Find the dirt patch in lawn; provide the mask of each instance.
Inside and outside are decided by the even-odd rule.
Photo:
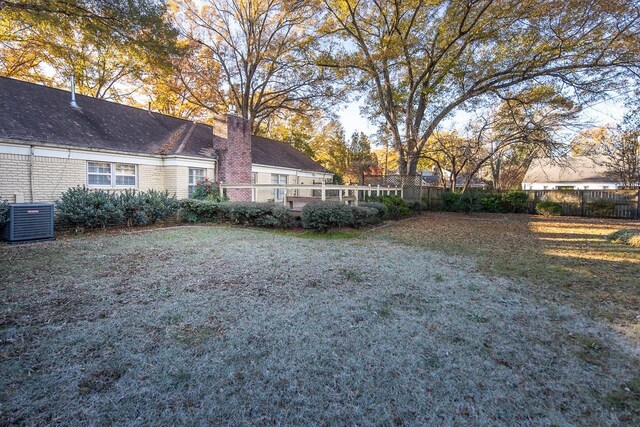
[[[527,283],[531,288],[532,292],[549,299],[569,304],[590,316],[602,317],[619,326],[630,336],[640,340],[640,249],[613,243],[605,239],[610,233],[621,228],[640,227],[640,222],[634,221],[567,217],[547,218],[539,216],[479,214],[428,213],[401,224],[392,224],[378,233],[377,237],[416,246],[429,248],[448,254],[458,254],[473,258],[479,271],[496,276],[505,277]]]
[[[632,349],[605,325],[577,313],[562,300],[548,301],[531,297],[521,283],[482,273],[469,258],[373,238],[331,239],[302,239],[295,236],[225,227],[193,227],[124,235],[102,236],[0,248],[0,289],[3,303],[0,312],[0,424],[138,424],[313,425],[487,424],[494,425],[586,424],[601,425],[637,424],[640,419],[636,382],[639,366]]]

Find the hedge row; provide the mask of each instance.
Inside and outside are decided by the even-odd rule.
[[[84,187],[75,187],[67,190],[56,203],[56,219],[59,225],[81,229],[87,229],[120,225],[136,226],[154,224],[160,220],[167,220],[178,211],[179,204],[175,196],[169,196],[168,192],[162,192],[151,190],[146,192],[130,190],[118,193],[101,190],[91,190]]]
[[[205,200],[185,199],[180,202],[180,218],[185,221],[194,223],[211,222],[220,222],[229,221],[235,224],[273,228],[289,228],[292,224],[292,219],[288,209],[282,205],[271,203],[245,202],[241,203],[219,202]]]
[[[380,223],[384,216],[384,209],[378,204],[370,204],[364,203],[359,206],[336,203],[318,202],[312,202],[304,206],[302,212],[302,226],[307,229],[311,229],[319,231],[327,231],[332,228],[349,227],[359,228],[366,225]]]
[[[272,228],[288,228],[295,225],[289,210],[282,205],[271,203],[248,202],[244,203],[217,202],[188,199],[180,201],[180,218],[185,221],[196,223],[209,222],[230,222],[236,224]],[[305,205],[302,211],[302,226],[307,229],[326,231],[332,228],[347,227],[359,228],[366,225],[380,223],[387,213],[387,207],[381,203],[362,203],[358,206],[353,206],[337,203],[314,202]]]
[[[490,192],[471,191],[463,193],[448,192],[444,192],[441,197],[442,203],[439,210],[454,212],[480,212],[503,213],[523,213],[527,211],[528,194],[523,191],[512,190],[506,193]]]

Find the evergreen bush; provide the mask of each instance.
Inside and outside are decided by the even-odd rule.
[[[117,197],[113,194],[103,190],[91,190],[84,187],[74,187],[67,190],[56,204],[56,212],[58,221],[63,225],[73,227],[77,230],[85,228],[89,229],[93,228],[106,227],[120,224],[124,220],[124,216],[118,205]]]
[[[313,202],[305,205],[302,210],[302,223],[304,228],[317,230],[325,232],[332,228],[335,228],[353,225],[354,221],[353,212],[349,206],[339,203]]]
[[[273,203],[244,202],[242,203],[231,203],[229,211],[227,215],[228,219],[237,224],[271,228],[287,228],[291,226],[292,219],[288,209],[285,206]]]
[[[219,185],[217,182],[210,181],[207,177],[204,180],[197,182],[191,195],[190,198],[198,200],[206,200],[216,202],[223,202],[227,200],[221,193]]]
[[[562,215],[562,205],[556,202],[548,201],[544,201],[537,203],[536,208],[535,207],[537,213],[546,216],[558,216]]]
[[[357,229],[364,226],[379,223],[381,220],[379,216],[378,212],[375,208],[363,206],[351,206],[351,209],[353,217],[353,221],[352,226]]]
[[[409,215],[411,212],[407,206],[406,201],[402,197],[395,195],[387,195],[385,196],[373,196],[368,198],[366,202],[380,202],[384,204],[387,208],[386,218],[394,220],[398,220],[402,217]]]
[[[380,220],[382,220],[387,216],[388,210],[387,206],[384,203],[380,202],[370,201],[366,201],[368,202],[363,202],[359,203],[359,206],[364,207],[371,208],[375,209]]]
[[[6,201],[0,200],[0,229],[1,229],[5,226],[8,221],[8,217],[9,205]]]
[[[154,224],[158,221],[166,221],[177,212],[180,207],[180,205],[175,195],[170,196],[168,191],[161,192],[152,189],[148,191],[139,193],[143,204],[144,210],[150,224]]]

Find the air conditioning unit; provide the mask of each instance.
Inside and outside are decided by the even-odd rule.
[[[50,240],[54,238],[54,205],[51,203],[15,203],[9,205],[8,222],[2,230],[0,236],[4,240],[15,243],[42,240]]]

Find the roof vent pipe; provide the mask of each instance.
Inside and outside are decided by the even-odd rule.
[[[71,87],[71,99],[70,106],[73,108],[78,108],[78,105],[76,101],[75,92],[75,75],[72,73],[70,77]]]

